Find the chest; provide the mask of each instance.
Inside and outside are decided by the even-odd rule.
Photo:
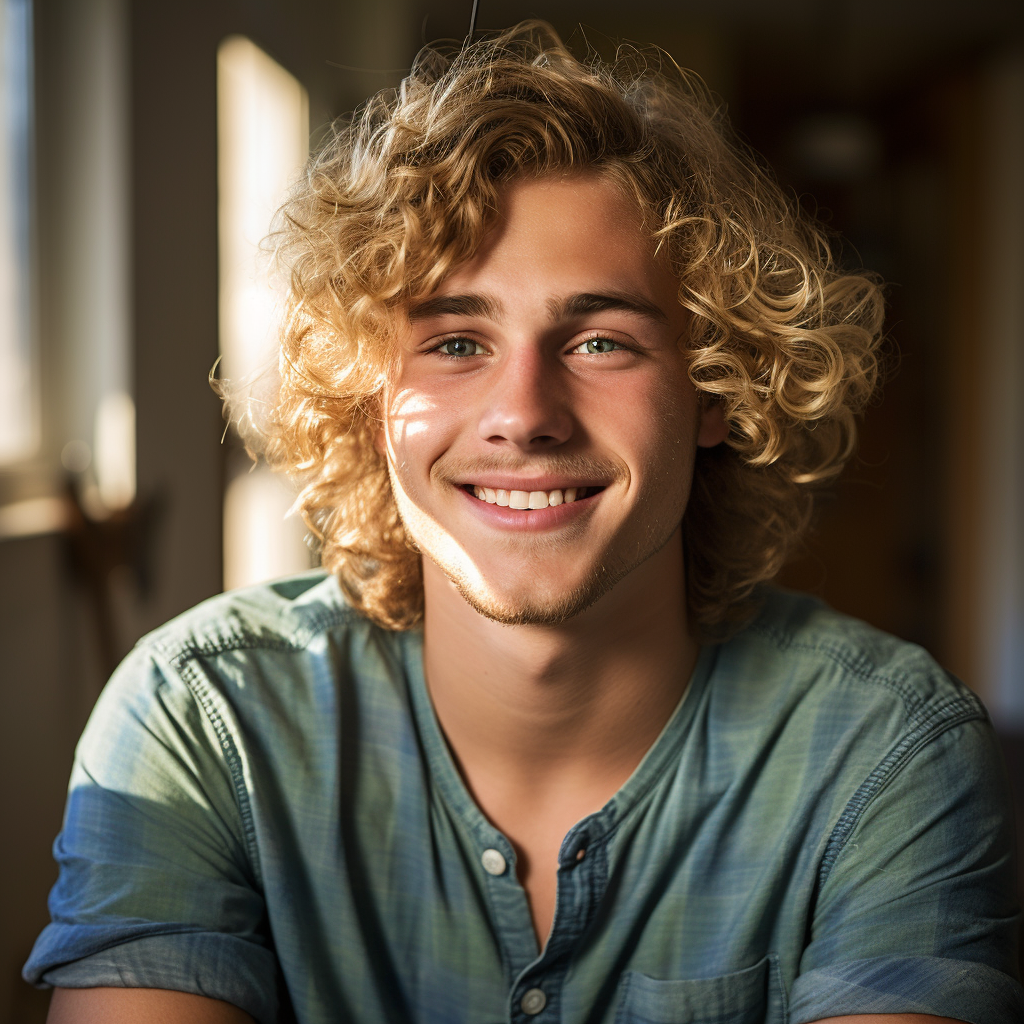
[[[268,881],[269,915],[285,975],[297,979],[293,992],[303,993],[302,978],[317,977],[317,989],[298,997],[358,1008],[352,1018],[370,1022],[402,1019],[419,1024],[474,1024],[538,1019],[566,1024],[590,1024],[677,1019],[658,1015],[690,998],[738,1009],[737,1021],[782,1022],[769,1012],[773,989],[785,969],[794,975],[807,921],[795,900],[776,901],[780,889],[741,875],[698,842],[687,850],[683,837],[670,837],[656,827],[602,829],[599,818],[574,824],[559,860],[564,831],[518,849],[496,827],[470,834],[442,808],[383,843],[383,835],[357,833],[358,848],[341,851],[328,889],[319,871],[319,896],[309,886]],[[794,951],[783,965],[765,959],[782,947]],[[701,978],[699,986],[666,983]],[[299,1020],[329,1020],[310,1011]],[[777,856],[762,857],[762,870]]]
[[[559,854],[568,833],[578,818],[558,820],[555,824],[533,821],[518,829],[500,829],[509,839],[516,855],[515,874],[524,891],[539,949],[544,947],[549,937],[556,908],[559,879]],[[585,858],[586,850],[581,846],[576,853],[571,855],[577,863]]]

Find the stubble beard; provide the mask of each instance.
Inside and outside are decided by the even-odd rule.
[[[679,523],[665,524],[664,534],[655,535],[649,526],[633,544],[627,545],[618,553],[606,553],[580,581],[568,591],[548,599],[537,599],[522,593],[511,599],[501,599],[488,588],[473,581],[469,572],[454,560],[450,562],[432,552],[426,537],[417,537],[415,504],[408,499],[408,508],[403,510],[403,500],[397,500],[399,515],[409,537],[424,558],[429,558],[443,573],[470,607],[485,618],[503,625],[560,626],[589,609],[634,569],[663,549],[675,532]],[[588,460],[571,458],[558,461],[570,467],[585,475],[592,465]],[[392,468],[389,464],[392,492],[397,496],[403,493]],[[611,479],[621,476],[623,469],[616,467],[599,474]],[[523,574],[529,573],[528,559],[524,559]],[[507,555],[514,556],[515,549],[510,545]],[[493,468],[504,468],[497,459]],[[448,478],[455,477],[456,473],[449,469]]]
[[[513,600],[502,600],[490,593],[481,591],[458,566],[446,565],[434,558],[430,558],[444,574],[471,608],[491,621],[510,626],[560,626],[586,611],[611,590],[625,577],[644,562],[662,550],[676,532],[675,524],[662,536],[648,535],[646,544],[637,544],[631,547],[635,554],[630,559],[622,556],[604,560],[595,565],[586,576],[567,592],[547,600],[535,600],[524,594]],[[430,557],[425,551],[423,557]]]
[[[596,566],[587,577],[565,594],[545,602],[523,598],[514,603],[510,601],[502,602],[492,595],[478,593],[463,573],[435,562],[453,584],[467,604],[484,617],[503,625],[514,626],[556,626],[561,625],[588,609],[617,583],[629,570],[613,574],[603,565]]]

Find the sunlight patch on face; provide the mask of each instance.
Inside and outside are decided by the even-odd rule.
[[[423,420],[408,422],[404,427],[404,433],[406,438],[412,438],[424,433],[429,429],[428,424]]]
[[[395,469],[392,442],[389,429],[387,436],[389,459],[388,471],[399,514],[407,533],[425,557],[431,560],[451,582],[470,607],[487,618],[505,625],[553,625],[561,623],[588,607],[621,577],[608,578],[603,566],[599,566],[591,578],[552,600],[538,601],[523,593],[513,600],[500,598],[464,547],[431,516],[415,503],[407,493]],[[523,579],[528,580],[531,574],[523,572]]]
[[[432,517],[417,505],[407,493],[395,469],[396,462],[390,428],[387,432],[388,471],[399,514],[408,535],[424,555],[434,561],[456,584],[460,589],[464,586],[476,592],[485,589],[484,578],[460,543]]]
[[[397,441],[400,446],[408,439],[426,433],[430,428],[430,418],[436,411],[436,404],[425,397],[417,394],[410,389],[404,389],[388,400],[388,414],[384,436],[389,467],[398,464],[399,460],[395,450]]]
[[[411,388],[404,388],[391,397],[389,401],[390,417],[395,418],[403,418],[426,415],[434,411],[436,404],[425,396],[418,394]]]

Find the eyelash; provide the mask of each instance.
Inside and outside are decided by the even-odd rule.
[[[585,354],[592,355],[603,355],[610,354],[615,351],[620,351],[624,350],[628,347],[613,339],[597,334],[584,340],[575,346],[571,351],[575,352],[587,345],[596,342],[606,343],[616,346],[607,352],[594,353],[592,352]]]
[[[478,342],[463,336],[455,336],[443,340],[431,350],[443,358],[451,360],[462,360],[474,356],[484,354],[484,351],[475,351],[461,354],[441,351],[445,346],[457,343],[463,343],[476,349],[483,350],[483,346]],[[617,351],[624,350],[628,347],[615,340],[596,334],[575,345],[570,351],[574,353],[588,344],[599,342],[610,344],[616,347],[606,352],[590,352],[584,354],[593,355],[605,355]]]
[[[463,336],[447,337],[431,350],[443,358],[451,360],[461,360],[473,355],[479,355],[483,353],[476,351],[459,355],[441,351],[446,345],[450,345],[456,343],[462,343],[483,350],[483,346],[479,343]]]

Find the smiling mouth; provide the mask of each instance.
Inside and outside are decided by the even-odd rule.
[[[465,490],[474,497],[486,503],[518,510],[538,510],[574,502],[595,494],[605,487],[573,487],[543,491],[508,490],[485,487],[470,484],[463,486]]]

